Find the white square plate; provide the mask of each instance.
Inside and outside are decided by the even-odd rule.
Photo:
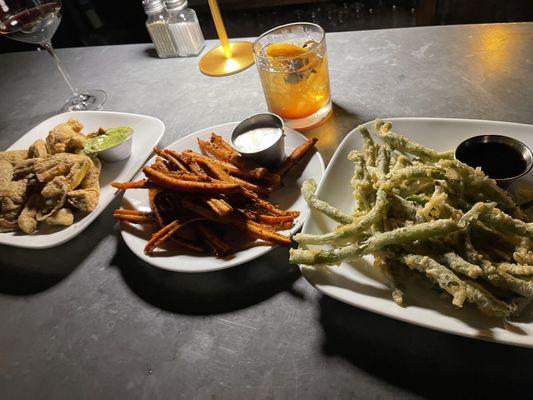
[[[429,287],[412,285],[407,287],[405,296],[407,307],[400,307],[392,301],[390,291],[372,267],[373,257],[367,256],[360,261],[351,263],[343,262],[339,267],[311,268],[302,267],[302,271],[307,280],[320,291],[343,302],[383,315],[414,324],[459,335],[520,346],[533,347],[533,307],[528,307],[518,319],[506,322],[483,315],[472,306],[466,305],[461,309],[455,308],[447,298],[443,297]],[[533,126],[529,125],[492,121],[453,119],[421,118],[393,118],[388,120],[392,122],[394,131],[405,135],[414,141],[441,151],[453,149],[466,138],[482,134],[500,134],[518,139],[533,149]],[[350,181],[353,170],[353,163],[346,159],[348,154],[353,149],[362,149],[363,145],[360,134],[355,130],[347,135],[335,153],[317,190],[318,197],[349,213],[353,210],[354,202]],[[313,210],[303,227],[302,232],[316,234],[323,233],[335,229],[335,223]],[[522,189],[532,190],[533,174],[531,172],[518,183]],[[372,133],[372,121],[366,124]]]
[[[112,181],[129,181],[143,165],[146,160],[165,132],[165,126],[159,119],[149,116],[116,112],[98,111],[84,111],[82,112],[68,112],[54,116],[36,126],[22,137],[7,150],[26,149],[37,139],[46,137],[51,129],[70,118],[74,118],[80,121],[84,126],[83,133],[94,131],[101,127],[109,127],[128,126],[133,128],[132,154],[128,159],[114,163],[102,162],[102,170],[100,180],[101,192],[99,202],[95,210],[85,215],[77,215],[74,224],[68,227],[48,227],[44,224],[40,224],[38,231],[31,235],[26,235],[20,232],[0,233],[0,244],[18,247],[39,249],[57,246],[73,238],[83,231],[108,205],[116,195],[117,190],[110,185]]]

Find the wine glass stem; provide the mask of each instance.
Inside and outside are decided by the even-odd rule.
[[[75,87],[68,73],[65,68],[60,59],[57,55],[50,41],[49,40],[41,43],[41,45],[55,61],[58,69],[65,81],[68,86],[74,95],[79,94],[79,90]]]

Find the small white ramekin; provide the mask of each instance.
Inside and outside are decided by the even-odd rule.
[[[132,149],[133,133],[129,138],[122,142],[114,146],[104,150],[97,152],[98,157],[104,161],[112,163],[112,162],[116,162],[121,161],[130,157]]]

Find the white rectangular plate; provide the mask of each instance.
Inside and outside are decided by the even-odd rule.
[[[68,112],[54,116],[41,123],[32,129],[6,150],[26,149],[36,140],[40,138],[45,139],[51,129],[70,118],[74,118],[80,121],[84,126],[83,133],[94,131],[100,128],[126,126],[133,128],[132,154],[128,159],[114,163],[102,162],[102,170],[100,179],[101,191],[99,202],[96,209],[89,214],[76,216],[74,224],[66,228],[58,227],[53,228],[40,224],[38,231],[31,235],[26,235],[20,232],[0,233],[0,244],[6,244],[11,246],[36,249],[53,247],[72,239],[80,233],[102,212],[113,199],[117,191],[110,184],[114,181],[129,181],[143,165],[151,153],[153,146],[157,145],[165,131],[165,125],[158,119],[153,117],[135,114],[100,111],[85,111],[81,112]]]
[[[337,267],[315,268],[301,268],[307,280],[323,293],[349,304],[383,315],[414,324],[463,336],[528,347],[533,347],[533,307],[528,307],[518,319],[505,322],[496,318],[487,317],[470,305],[465,305],[462,309],[458,309],[451,304],[450,300],[425,285],[409,285],[406,289],[406,307],[400,307],[392,301],[390,291],[372,267],[372,257],[368,256],[358,262],[344,263]],[[392,122],[394,131],[405,135],[414,141],[441,151],[455,148],[460,142],[469,137],[482,134],[499,134],[513,137],[521,141],[533,149],[533,126],[529,125],[492,121],[453,119],[421,118],[393,118],[388,120]],[[350,181],[353,170],[353,163],[346,159],[348,154],[353,149],[361,150],[363,144],[359,133],[354,130],[348,134],[335,153],[317,190],[318,197],[349,213],[353,210],[354,202]],[[327,232],[335,228],[335,223],[313,210],[303,227],[302,232],[315,234]],[[515,190],[532,190],[533,173],[530,173],[515,186]],[[372,133],[372,122],[366,124]]]

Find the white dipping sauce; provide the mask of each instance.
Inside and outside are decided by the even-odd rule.
[[[241,134],[233,140],[236,150],[247,153],[252,153],[261,151],[266,149],[276,142],[282,136],[282,131],[280,128],[270,127],[261,127],[263,128],[258,128],[247,131]]]

